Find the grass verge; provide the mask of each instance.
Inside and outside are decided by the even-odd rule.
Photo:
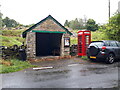
[[[82,56],[81,59],[85,60],[89,60],[87,56]]]
[[[22,61],[14,59],[12,60],[4,61],[6,60],[0,60],[0,73],[7,73],[19,71],[27,68],[34,67],[38,67],[36,65],[32,65],[27,61]]]

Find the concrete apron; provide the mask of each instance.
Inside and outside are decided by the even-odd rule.
[[[28,61],[33,62],[46,61],[58,60],[63,59],[67,59],[74,58],[70,55],[66,55],[68,56],[43,56],[32,58],[28,58]],[[74,57],[75,57],[75,56],[74,55]]]

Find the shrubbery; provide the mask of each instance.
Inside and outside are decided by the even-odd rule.
[[[120,14],[118,13],[115,14],[115,15],[110,18],[109,23],[104,25],[99,28],[99,30],[106,34],[107,38],[110,40],[115,40],[120,41],[120,35],[119,37],[120,33]]]

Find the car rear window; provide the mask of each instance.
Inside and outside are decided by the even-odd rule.
[[[98,45],[96,46],[100,47],[104,46],[104,43],[102,42],[93,42],[89,45],[91,46]]]
[[[117,42],[118,47],[120,47],[120,42],[117,41],[116,44]]]

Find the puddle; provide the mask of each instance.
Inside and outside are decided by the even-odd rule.
[[[88,70],[86,69],[82,70],[84,69],[80,70],[80,75],[83,76],[88,76],[90,74]]]
[[[60,74],[64,74],[69,72],[71,70],[57,70],[59,71],[47,72],[41,73],[45,75],[49,75]]]
[[[106,68],[104,67],[85,67],[83,68],[79,71],[82,77],[83,76],[87,76],[91,74],[100,74],[107,73]]]
[[[80,64],[69,64],[71,65],[67,65],[70,66],[76,66]]]
[[[107,68],[103,67],[96,67],[94,68],[88,68],[88,69],[91,73],[100,74],[107,73],[108,72]]]
[[[70,77],[66,74],[71,70],[59,70],[55,71],[50,71],[39,73],[39,72],[34,74],[34,81],[37,82],[42,81],[43,82],[47,80],[56,80],[62,78],[66,78]]]

